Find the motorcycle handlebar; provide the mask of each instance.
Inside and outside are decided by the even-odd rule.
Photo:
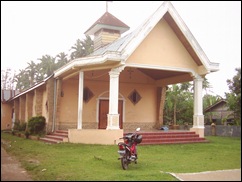
[[[131,134],[132,135],[131,136],[131,137],[139,135],[136,133],[141,130],[139,129],[141,128],[137,128],[135,132],[133,133],[131,133],[133,134],[129,133],[129,134]],[[130,138],[125,136],[120,138],[118,139],[128,139]]]

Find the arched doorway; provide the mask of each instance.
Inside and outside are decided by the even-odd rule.
[[[106,129],[107,127],[107,115],[109,112],[109,91],[105,92],[98,97],[98,116],[98,129]],[[119,119],[119,128],[122,129],[123,129],[124,113],[124,99],[122,95],[120,93],[119,95],[118,109]]]

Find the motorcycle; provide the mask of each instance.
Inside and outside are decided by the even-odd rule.
[[[118,159],[119,160],[121,160],[121,164],[123,169],[125,170],[128,169],[128,165],[132,163],[133,161],[136,165],[137,163],[138,156],[137,154],[137,150],[136,146],[142,142],[142,135],[136,133],[141,130],[138,128],[137,127],[136,132],[132,133],[127,133],[124,137],[118,138],[124,140],[124,142],[119,142],[118,145],[119,148],[118,153],[120,155]]]

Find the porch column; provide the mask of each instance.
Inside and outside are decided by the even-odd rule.
[[[83,92],[84,88],[83,90],[84,80],[84,75],[83,71],[80,71],[79,74],[79,79],[78,94],[78,118],[77,129],[82,129],[82,120],[83,104]]]
[[[119,68],[114,68],[116,69],[112,69],[109,73],[110,79],[109,96],[109,112],[107,115],[107,128],[105,129],[120,129],[119,126],[119,120],[118,107],[118,103],[119,85],[119,75],[122,70]]]
[[[203,106],[203,97],[202,92],[203,78],[202,78],[199,76],[197,76],[194,80],[194,108],[193,123],[193,127],[189,130],[194,131],[201,137],[204,137],[204,123]]]

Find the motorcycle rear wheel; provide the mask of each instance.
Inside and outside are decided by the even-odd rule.
[[[121,159],[121,164],[123,169],[126,170],[128,169],[129,162],[127,156],[128,155],[124,155]]]

